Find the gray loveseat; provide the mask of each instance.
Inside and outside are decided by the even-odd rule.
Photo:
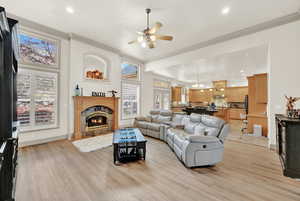
[[[214,165],[222,161],[223,157],[225,139],[229,133],[229,125],[223,120],[213,116],[196,114],[192,114],[189,116],[176,114],[171,117],[167,115],[170,119],[165,118],[164,121],[159,121],[155,120],[152,122],[152,118],[159,118],[155,115],[160,115],[160,111],[151,111],[150,116],[146,118],[137,118],[134,123],[136,127],[140,129],[144,135],[148,135],[165,141],[174,152],[180,160],[184,163],[186,167],[196,167],[201,166]],[[153,129],[154,127],[152,124],[153,123],[157,125],[154,133]],[[167,113],[163,113],[162,117]]]
[[[173,113],[171,111],[167,110],[152,110],[148,116],[146,117],[139,117],[135,118],[134,124],[134,128],[135,127],[139,128],[144,135],[152,137],[159,139],[164,140],[165,136],[166,129],[166,125],[167,125],[171,122]]]

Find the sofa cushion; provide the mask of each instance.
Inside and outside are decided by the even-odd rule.
[[[183,125],[183,119],[185,116],[186,115],[176,114],[175,114],[172,119],[172,124],[175,125]]]
[[[159,115],[151,115],[150,114],[151,122],[158,122],[157,119]]]
[[[160,124],[156,123],[147,123],[147,128],[154,131],[160,131]]]
[[[190,122],[184,125],[184,131],[190,134],[194,134],[195,130],[195,128],[197,125],[197,123],[194,123]]]
[[[195,135],[199,135],[204,136],[205,134],[206,128],[207,127],[203,126],[203,124],[199,123],[201,124],[198,124],[195,128],[194,133]]]
[[[168,110],[161,110],[159,114],[162,116],[167,116],[172,117],[172,113],[173,115],[172,111]]]
[[[192,116],[187,120],[184,121],[184,128],[185,132],[189,133],[190,134],[194,134],[195,132],[195,127],[201,122],[195,120],[200,120],[199,115],[195,115],[197,114],[193,115],[193,118]]]
[[[151,122],[151,117],[146,117],[140,116],[142,117],[135,117],[135,120],[138,121],[144,121]]]
[[[222,127],[225,123],[225,121],[217,117],[206,115],[202,115],[201,122],[207,126],[209,127],[220,128],[218,129],[222,128]]]
[[[184,145],[184,141],[187,140],[185,139],[189,137],[184,135],[183,136],[179,135],[175,135],[174,138],[174,143],[178,148],[182,149],[183,145]]]
[[[160,110],[151,110],[150,113],[149,117],[151,118],[151,121],[156,122],[157,119],[160,113]]]
[[[160,114],[160,110],[151,110],[150,113],[150,115],[159,115]]]
[[[220,129],[213,127],[206,126],[205,124],[201,123],[197,125],[195,129],[195,134],[205,136],[216,136],[214,137],[218,136],[219,132]]]
[[[142,121],[137,121],[136,124],[137,127],[140,128],[147,129],[148,127],[148,122]]]
[[[212,136],[217,137],[219,134],[219,130],[220,132],[219,128],[207,127],[205,130],[205,134],[206,132],[207,136]]]
[[[190,121],[196,123],[200,123],[201,121],[201,115],[199,114],[192,113],[190,116]]]
[[[161,123],[166,122],[172,121],[171,120],[171,116],[167,116],[159,115],[157,119],[156,120],[156,121]]]
[[[135,120],[140,121],[145,121],[146,119],[147,118],[142,116],[140,117],[135,117]]]

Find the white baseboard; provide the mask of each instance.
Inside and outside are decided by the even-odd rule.
[[[33,140],[27,141],[20,141],[19,143],[19,147],[23,147],[35,145],[42,144],[55,141],[66,139],[68,139],[68,135],[60,135],[62,136],[58,136],[42,139]]]

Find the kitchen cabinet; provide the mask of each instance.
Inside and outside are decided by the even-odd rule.
[[[244,115],[246,114],[246,110],[244,109],[234,108],[230,108],[228,111],[229,114],[228,115],[230,120],[241,120],[241,114],[245,114]]]
[[[248,94],[248,87],[229,87],[227,88],[226,89],[226,94],[227,102],[244,102],[246,94],[247,96]]]
[[[213,95],[213,91],[209,89],[189,89],[189,101],[192,102],[211,102]]]
[[[255,76],[255,78],[256,92],[255,90],[256,96],[255,94],[256,102],[259,103],[267,103],[268,95],[267,97],[268,92],[267,83],[267,74],[259,74]]]
[[[218,112],[214,113],[214,117],[215,116],[222,119],[227,122],[229,119],[229,112],[228,114],[229,109],[227,108],[220,108],[219,110],[218,108]]]
[[[171,88],[172,94],[172,102],[181,102],[181,95],[182,87],[173,87]]]
[[[247,117],[248,123],[248,127],[247,129],[249,133],[253,133],[253,127],[255,124],[263,126],[262,127],[262,135],[266,137],[267,137],[268,133],[268,127],[267,123],[268,119],[266,115],[260,114],[249,114]]]
[[[253,132],[253,126],[254,124],[261,125],[262,127],[263,132],[263,136],[267,137],[268,131],[268,126],[267,124],[268,118],[266,114],[267,102],[267,88],[268,90],[267,81],[267,74],[255,74],[255,75],[248,77],[248,90],[249,94],[248,103],[248,132],[251,133]]]

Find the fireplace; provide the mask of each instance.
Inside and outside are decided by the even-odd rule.
[[[99,128],[105,127],[109,126],[107,124],[107,117],[104,116],[100,114],[96,114],[92,115],[86,118],[86,127],[87,129],[85,130],[93,130]]]
[[[112,124],[113,110],[112,110],[108,107],[100,105],[96,105],[98,106],[93,106],[88,108],[82,112],[81,113],[81,132],[86,136],[99,134],[111,132],[113,130],[112,128]]]
[[[85,136],[91,136],[99,134],[108,133],[118,129],[118,106],[119,98],[115,97],[104,97],[82,96],[73,96],[74,102],[74,138],[79,139]]]

